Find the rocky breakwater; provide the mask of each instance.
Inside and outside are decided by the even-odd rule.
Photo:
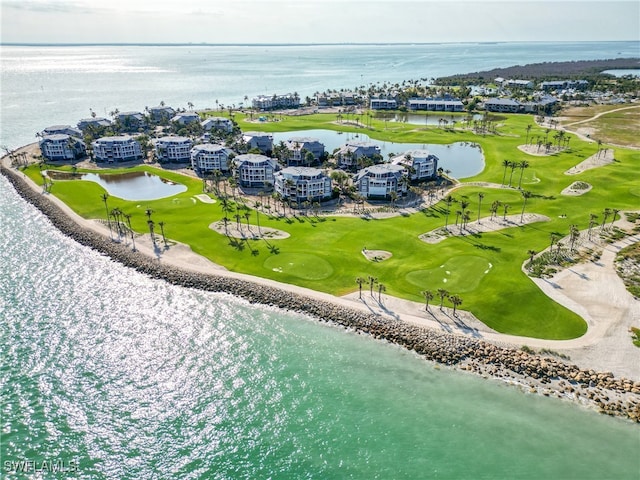
[[[278,288],[246,280],[220,275],[198,273],[163,264],[93,231],[81,227],[43,194],[33,188],[16,171],[0,166],[0,172],[9,180],[20,195],[46,215],[58,229],[81,244],[88,246],[144,274],[176,285],[208,291],[229,293],[251,302],[294,311],[396,344],[413,351],[428,360],[528,387],[530,392],[570,399],[596,408],[602,413],[625,417],[640,424],[640,382],[615,377],[611,374],[582,369],[555,359],[536,355],[515,349],[502,347],[477,339],[436,331],[394,319],[368,313],[287,291],[284,287]]]

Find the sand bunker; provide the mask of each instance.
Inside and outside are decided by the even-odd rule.
[[[480,222],[475,221],[468,223],[463,229],[460,223],[457,225],[449,225],[445,233],[444,227],[426,233],[419,236],[422,241],[432,244],[436,244],[446,239],[447,237],[472,235],[480,233],[491,232],[524,225],[532,223],[549,221],[549,218],[543,215],[529,213],[525,213],[521,218],[521,214],[508,215],[505,219],[502,215],[491,219],[486,217],[481,219]]]
[[[382,250],[370,250],[366,248],[362,250],[362,254],[370,261],[376,262],[380,262],[392,257],[392,253],[388,251]]]
[[[212,204],[216,203],[216,201],[217,200],[213,199],[206,194],[197,194],[199,195],[195,195],[194,197],[203,203]]]
[[[581,173],[587,170],[603,166],[610,164],[614,162],[614,154],[613,149],[605,149],[591,156],[579,164],[564,172],[567,175],[573,175]]]
[[[542,146],[539,147],[537,144],[527,144],[525,145],[521,145],[517,147],[521,151],[534,156],[549,156],[560,152],[566,149],[564,148],[559,148],[555,146],[551,146],[548,150],[546,147]]]
[[[570,185],[562,190],[561,194],[569,196],[579,196],[585,194],[593,188],[592,185],[585,182],[574,182]]]
[[[251,239],[256,240],[263,239],[275,239],[273,240],[289,238],[290,234],[281,230],[265,227],[259,227],[255,225],[239,224],[234,221],[230,221],[226,226],[222,220],[209,225],[210,228],[220,234],[239,239]]]

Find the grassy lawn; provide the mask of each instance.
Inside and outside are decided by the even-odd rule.
[[[638,133],[640,129],[640,104],[628,109],[631,105],[622,104],[620,105],[603,105],[584,107],[573,107],[562,110],[561,115],[563,119],[560,125],[566,125],[575,122],[587,120],[598,114],[604,114],[593,120],[566,127],[570,129],[586,128],[595,130],[591,137],[605,142],[617,145],[638,146]],[[617,109],[626,108],[623,110]]]
[[[468,180],[501,183],[504,171],[501,164],[504,159],[529,162],[530,166],[524,172],[522,186],[534,194],[527,202],[526,211],[546,215],[551,221],[466,237],[451,237],[435,245],[422,242],[418,236],[444,225],[444,204],[440,204],[410,216],[400,216],[382,220],[342,217],[274,218],[260,212],[260,225],[287,231],[291,236],[287,239],[234,242],[210,229],[208,225],[223,218],[221,202],[206,204],[194,199],[202,190],[201,181],[171,172],[138,166],[130,170],[146,170],[188,186],[187,192],[165,199],[132,203],[109,196],[108,206],[130,214],[134,231],[147,232],[145,209],[152,208],[154,222],[164,221],[167,237],[189,244],[195,251],[232,270],[340,295],[357,290],[356,277],[372,275],[385,285],[387,294],[422,302],[421,290],[444,288],[464,299],[461,308],[469,310],[489,326],[501,332],[539,338],[566,339],[578,337],[586,331],[586,324],[580,317],[548,299],[520,269],[529,249],[540,251],[548,246],[551,232],[568,235],[570,224],[576,224],[581,230],[588,227],[590,212],[600,215],[604,208],[637,209],[640,192],[635,179],[640,168],[640,152],[615,148],[616,163],[575,176],[565,176],[564,172],[597,151],[597,146],[572,136],[569,151],[546,157],[529,155],[518,150],[517,146],[525,143],[527,124],[533,124],[530,134],[544,134],[527,115],[506,115],[498,128],[500,136],[479,136],[467,131],[448,131],[435,126],[427,129],[410,124],[393,124],[393,131],[380,120],[372,119],[367,134],[379,140],[424,143],[478,142],[483,149],[486,166],[482,173]],[[85,218],[105,218],[103,190],[97,183],[74,181],[55,181],[51,191]],[[281,121],[256,124],[235,116],[243,130],[283,131],[320,128],[361,131],[358,127],[341,127],[335,124],[336,115],[318,114],[298,117],[284,117]],[[515,189],[495,189],[464,187],[453,193],[456,199],[467,198],[473,221],[478,212],[478,193],[483,193],[482,216],[488,221],[490,204],[495,200],[510,204],[509,214],[520,213],[523,204],[521,193]],[[561,196],[560,191],[577,179],[590,183],[594,189],[580,197]],[[369,262],[360,252],[365,245],[369,250],[389,250],[394,256],[382,262]],[[36,181],[42,182],[38,168],[34,166],[25,171]],[[454,223],[456,207],[454,203],[448,224]],[[251,211],[250,223],[256,225],[256,211]],[[513,174],[517,186],[519,170]]]

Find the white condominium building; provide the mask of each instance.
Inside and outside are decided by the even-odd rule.
[[[39,145],[43,156],[49,160],[53,161],[70,160],[76,159],[85,155],[86,150],[84,142],[78,138],[67,134],[54,134],[50,135],[44,135],[39,142]]]
[[[92,143],[93,150],[96,160],[101,161],[113,162],[139,160],[143,157],[140,144],[132,136],[119,136],[101,137]]]
[[[159,162],[191,162],[191,157],[190,153],[193,146],[191,139],[180,136],[165,136],[157,140],[155,145],[156,153]]]
[[[268,184],[274,185],[274,174],[278,165],[275,160],[264,155],[258,154],[245,154],[237,156],[234,160],[236,164],[240,183],[242,187],[257,188],[264,187]]]
[[[194,146],[190,151],[192,169],[202,174],[211,173],[215,171],[226,172],[230,171],[229,158],[233,155],[233,151],[221,145],[208,143]]]
[[[330,178],[328,177],[319,169],[308,167],[288,167],[275,173],[275,191],[280,194],[285,198],[295,201],[305,201],[309,200],[313,201],[324,200],[331,197],[331,191],[332,183]]]

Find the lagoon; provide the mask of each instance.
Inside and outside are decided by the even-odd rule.
[[[439,158],[438,166],[450,171],[452,176],[456,178],[465,178],[479,174],[484,168],[484,156],[479,145],[471,142],[458,142],[450,144],[404,143],[389,142],[373,139],[367,135],[362,133],[339,132],[331,130],[318,129],[283,132],[273,132],[273,140],[275,144],[293,137],[309,137],[316,138],[324,145],[327,152],[332,152],[349,141],[367,141],[375,143],[380,147],[382,156],[386,159],[392,154],[400,154],[408,150],[421,149],[429,150]]]

